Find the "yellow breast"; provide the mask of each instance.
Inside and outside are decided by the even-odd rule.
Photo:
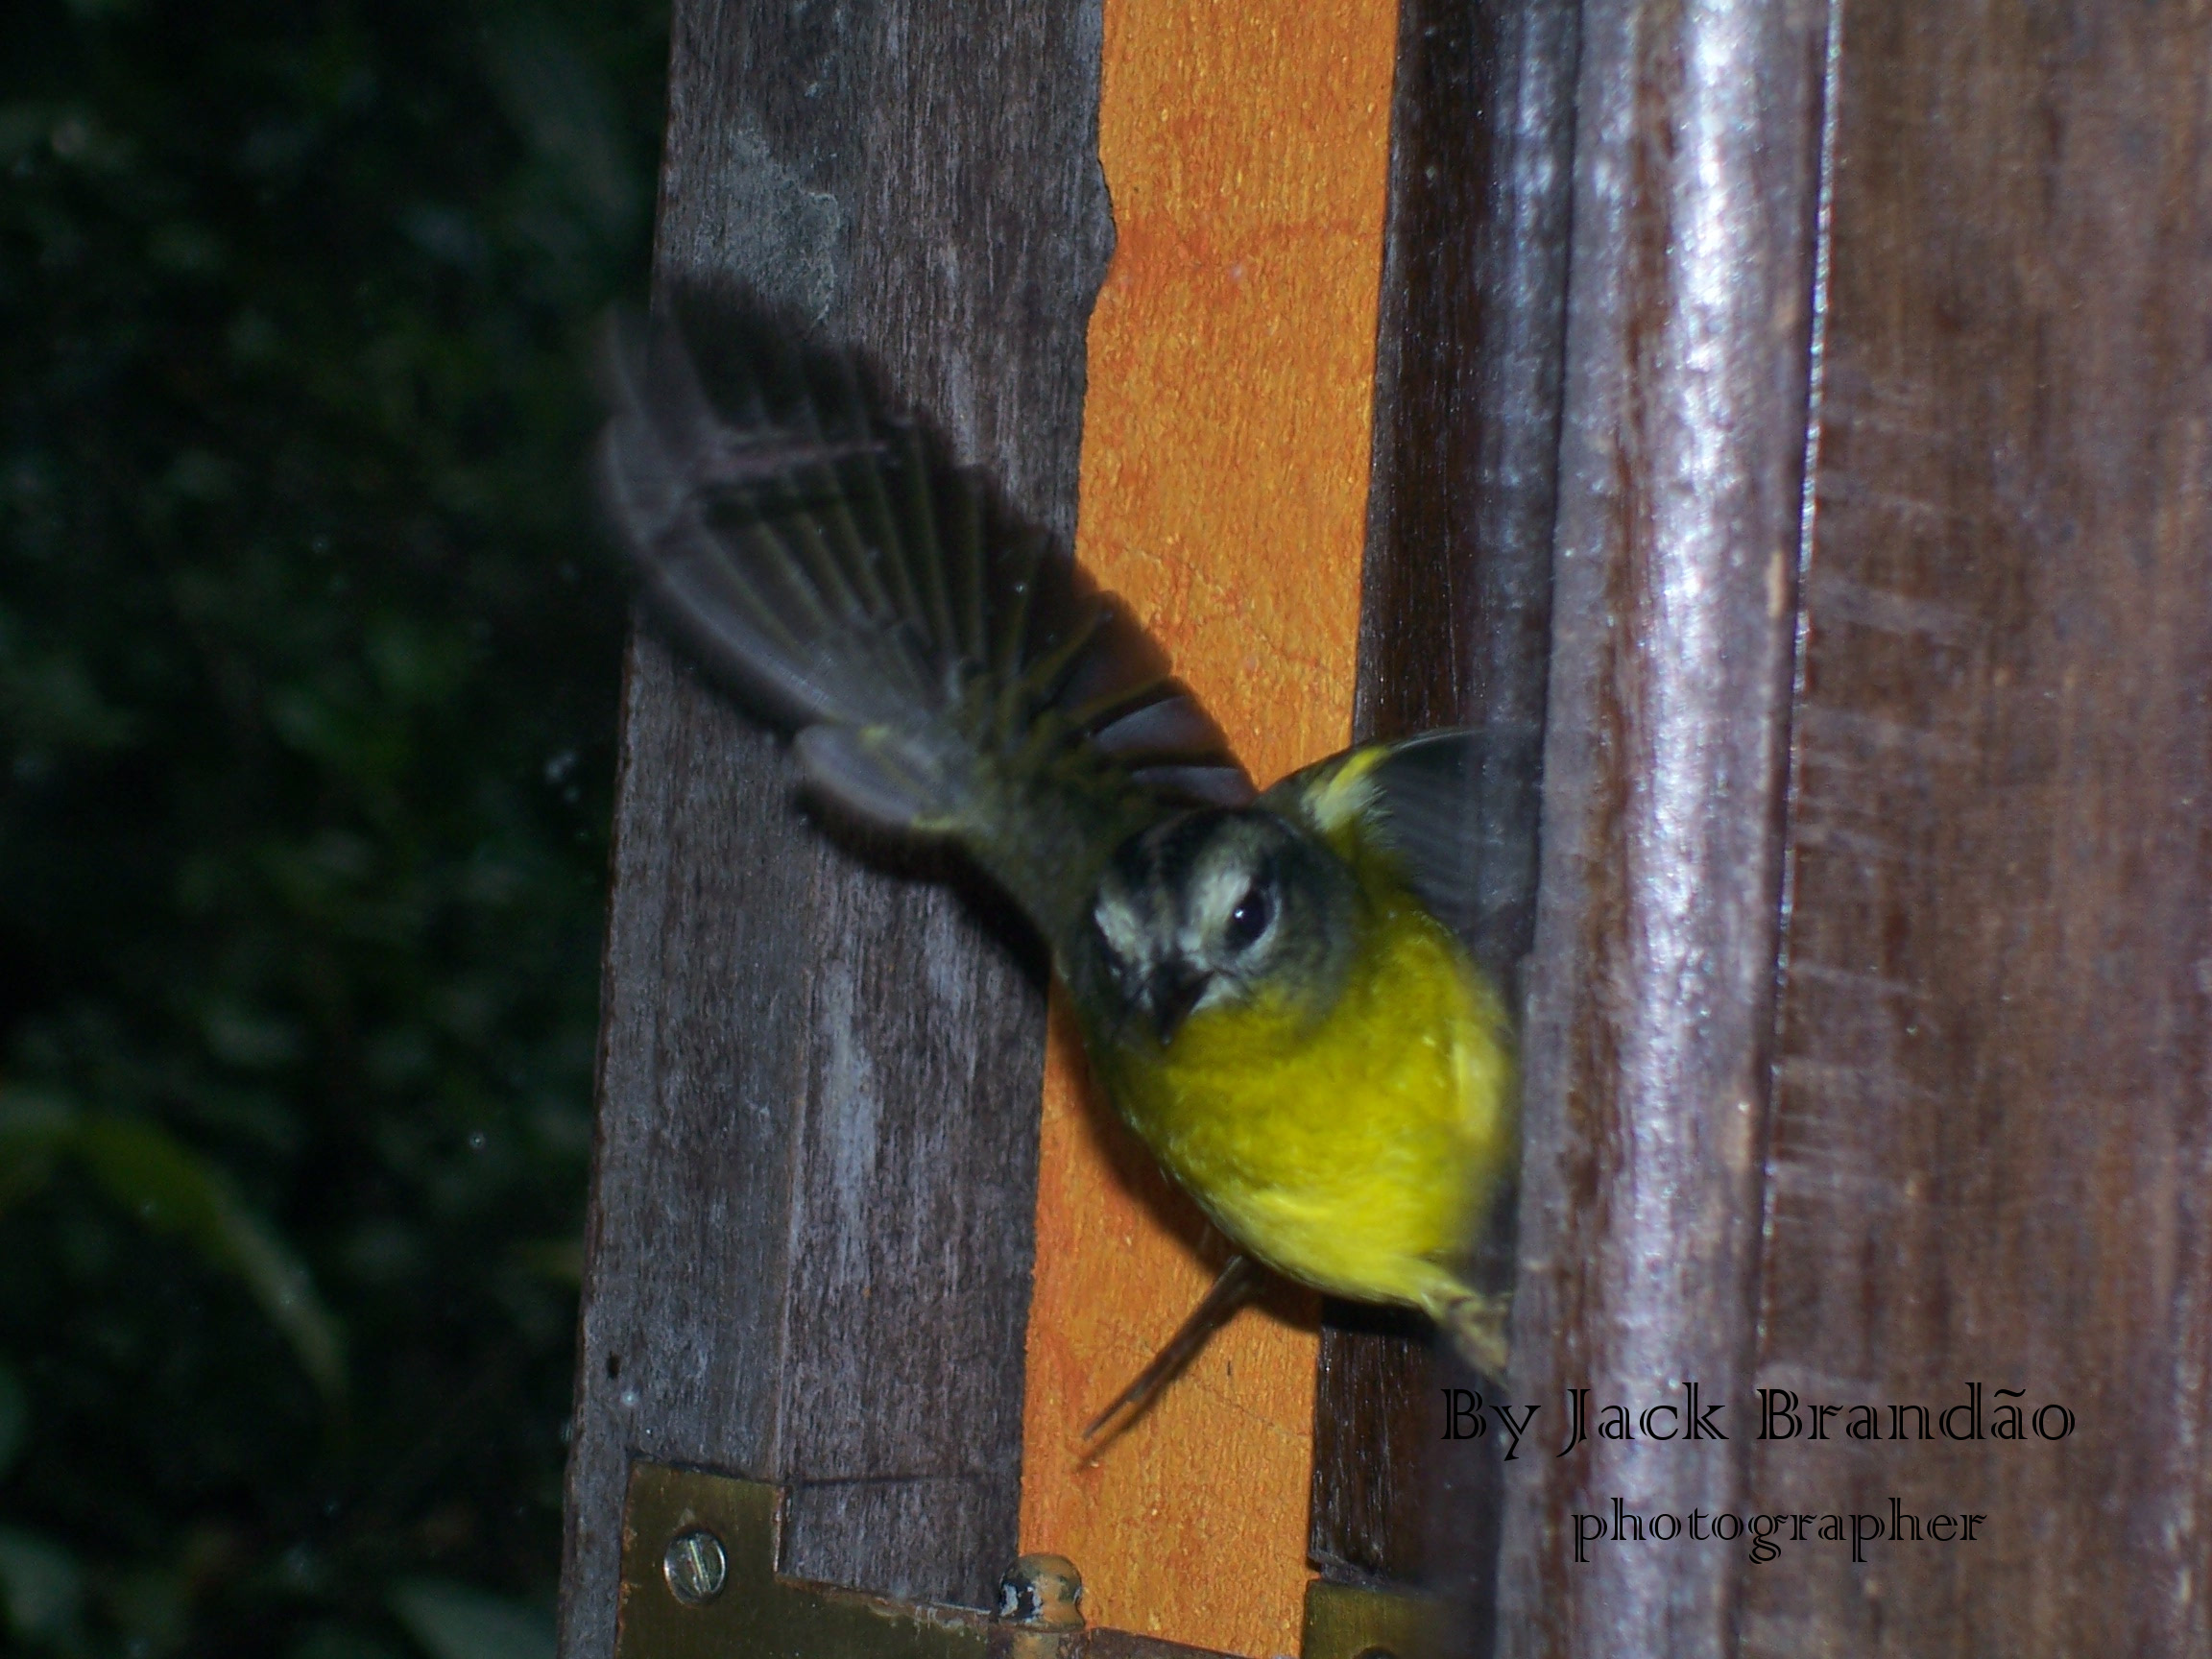
[[[1198,1010],[1164,1050],[1138,1044],[1107,1059],[1100,1071],[1118,1110],[1234,1241],[1285,1273],[1327,1292],[1434,1309],[1455,1284],[1449,1269],[1499,1191],[1513,1160],[1510,1036],[1498,1001],[1449,932],[1391,881],[1374,887],[1345,990],[1331,1008],[1312,1014],[1285,997]]]

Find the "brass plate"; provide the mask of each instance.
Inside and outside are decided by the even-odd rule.
[[[1433,1624],[1438,1610],[1429,1599],[1413,1595],[1348,1586],[1318,1579],[1308,1584],[1301,1647],[1302,1659],[1423,1659],[1435,1650]]]
[[[625,1506],[615,1659],[1228,1659],[1206,1650],[1118,1631],[1082,1628],[1079,1614],[1070,1623],[1001,1623],[973,1609],[906,1602],[779,1575],[782,1494],[766,1483],[639,1461],[632,1464]],[[1430,1604],[1419,1598],[1316,1582],[1308,1587],[1302,1659],[1425,1659]]]
[[[784,1578],[776,1574],[781,1517],[781,1492],[767,1484],[639,1462],[632,1465],[625,1514],[615,1659],[986,1659],[993,1625],[987,1616],[968,1610],[900,1602],[830,1586]],[[711,1563],[718,1547],[725,1567],[718,1581]]]

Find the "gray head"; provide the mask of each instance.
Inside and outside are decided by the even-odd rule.
[[[1091,990],[1116,1005],[1123,1020],[1138,1016],[1164,1046],[1197,1010],[1250,999],[1263,986],[1325,1006],[1341,983],[1358,893],[1352,874],[1333,852],[1287,820],[1262,808],[1194,811],[1142,831],[1118,850],[1096,890],[1087,941],[1097,961]]]

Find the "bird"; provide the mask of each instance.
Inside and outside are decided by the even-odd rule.
[[[1476,1282],[1469,1252],[1508,1193],[1518,1155],[1513,1028],[1498,988],[1460,941],[1479,899],[1468,805],[1482,740],[1458,728],[1354,747],[1258,790],[1222,733],[1133,612],[1001,500],[978,472],[951,466],[917,421],[890,415],[853,357],[773,321],[742,314],[710,328],[712,393],[684,326],[666,317],[611,319],[600,358],[609,415],[594,458],[603,511],[637,575],[641,609],[696,666],[759,719],[789,732],[805,788],[832,814],[889,836],[951,846],[1004,893],[1043,938],[1103,1098],[1234,1248],[1213,1290],[1154,1359],[1085,1431],[1128,1425],[1270,1271],[1329,1295],[1426,1312],[1479,1372],[1504,1377],[1509,1295]]]

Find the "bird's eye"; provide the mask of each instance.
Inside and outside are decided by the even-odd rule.
[[[1264,933],[1272,917],[1272,905],[1267,892],[1262,884],[1256,882],[1249,886],[1230,914],[1224,931],[1224,940],[1231,950],[1240,950],[1249,947]]]

